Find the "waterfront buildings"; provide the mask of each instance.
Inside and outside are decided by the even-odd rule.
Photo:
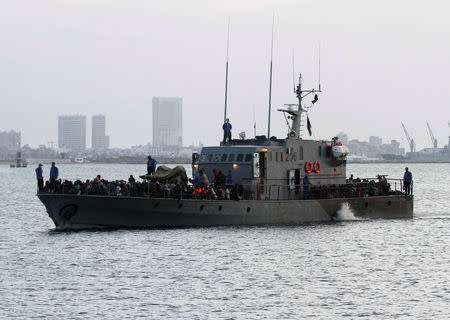
[[[370,136],[368,141],[362,141],[355,139],[348,140],[348,136],[342,132],[337,135],[345,145],[349,148],[350,156],[364,157],[373,158],[377,158],[381,159],[383,155],[390,154],[388,155],[405,156],[405,149],[400,147],[400,143],[395,140],[391,140],[390,143],[382,143],[382,138],[377,136]],[[340,138],[344,136],[344,139]]]
[[[68,151],[84,151],[86,148],[86,116],[80,115],[71,115],[69,116],[59,116],[58,121],[58,146],[60,149],[64,149]]]
[[[182,98],[172,97],[153,97],[152,102],[153,114],[153,146],[175,146],[182,147]]]
[[[92,118],[92,149],[102,151],[100,150],[105,150],[109,149],[109,137],[104,133],[106,132],[105,117],[104,115],[94,115]]]
[[[5,160],[10,159],[19,149],[20,151],[21,141],[21,131],[17,132],[17,131],[12,130],[10,131],[0,131],[0,160]]]

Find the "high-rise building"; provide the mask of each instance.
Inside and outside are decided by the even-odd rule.
[[[58,123],[58,147],[64,149],[71,151],[84,151],[86,148],[86,116],[78,115],[74,115],[70,116],[59,116]]]
[[[9,150],[16,150],[20,148],[21,142],[21,132],[17,132],[13,130],[9,131],[10,132],[4,131],[0,132],[0,148],[1,148]]]
[[[369,139],[369,143],[370,145],[378,147],[382,145],[382,138],[381,138],[377,136],[370,136]]]
[[[92,149],[97,150],[105,150],[109,148],[109,136],[106,136],[105,131],[106,133],[105,116],[103,115],[94,115],[92,118]]]
[[[157,97],[153,97],[152,101],[153,113],[153,145],[170,146],[182,146],[182,98]]]

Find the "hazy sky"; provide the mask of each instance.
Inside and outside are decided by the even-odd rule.
[[[343,130],[352,138],[367,140],[370,135],[378,135],[385,139],[398,139],[404,144],[405,140],[400,121],[404,122],[420,148],[432,146],[424,123],[429,120],[440,145],[446,144],[450,133],[447,123],[450,119],[450,6],[448,1],[320,0],[226,0],[155,1],[123,0],[2,0],[0,4],[0,130],[22,130],[23,142],[33,146],[57,140],[57,117],[61,114],[84,114],[88,116],[88,145],[90,145],[90,116],[101,113],[107,116],[107,130],[113,147],[126,147],[151,141],[152,124],[151,101],[153,96],[178,96],[183,98],[184,144],[198,143],[217,144],[222,135],[227,19],[231,17],[230,40],[229,115],[235,134],[243,130],[251,137],[254,109],[258,134],[266,134],[272,13],[275,11],[272,134],[283,138],[286,133],[284,118],[275,110],[285,103],[295,102],[292,85],[292,52],[295,51],[295,71],[303,73],[305,86],[310,87],[318,83],[318,43],[321,47],[321,76],[323,93],[310,115],[315,138],[329,138]]]

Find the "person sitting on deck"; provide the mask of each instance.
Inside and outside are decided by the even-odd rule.
[[[210,183],[208,178],[206,174],[201,170],[200,171],[200,186],[203,187],[208,187]]]
[[[201,178],[201,174],[203,174],[203,172],[201,169],[200,171],[196,173],[194,177],[193,182],[192,182],[195,187],[199,186]]]
[[[309,186],[311,183],[309,179],[307,174],[306,173],[303,179],[303,198],[304,200],[308,199]]]

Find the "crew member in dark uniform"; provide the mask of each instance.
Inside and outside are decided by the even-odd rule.
[[[228,117],[225,121],[225,123],[223,125],[224,134],[223,143],[230,142],[231,142],[231,132],[232,126],[230,122],[229,124],[229,120]]]
[[[404,177],[403,180],[405,193],[406,195],[410,195],[411,193],[412,173],[409,170],[407,166],[405,169]]]
[[[150,175],[154,173],[156,168],[157,161],[155,160],[149,155],[148,157],[147,168],[147,174]]]
[[[56,180],[57,180],[59,175],[59,171],[57,167],[55,166],[55,162],[52,162],[50,170],[50,187],[52,191],[55,191],[56,187]]]
[[[305,174],[305,175],[302,182],[303,182],[303,198],[304,200],[308,199],[309,186],[311,183],[309,179],[307,174]]]
[[[43,179],[43,174],[42,165],[43,164],[39,163],[38,167],[35,169],[37,181],[38,189],[40,191],[42,191],[44,186]]]

